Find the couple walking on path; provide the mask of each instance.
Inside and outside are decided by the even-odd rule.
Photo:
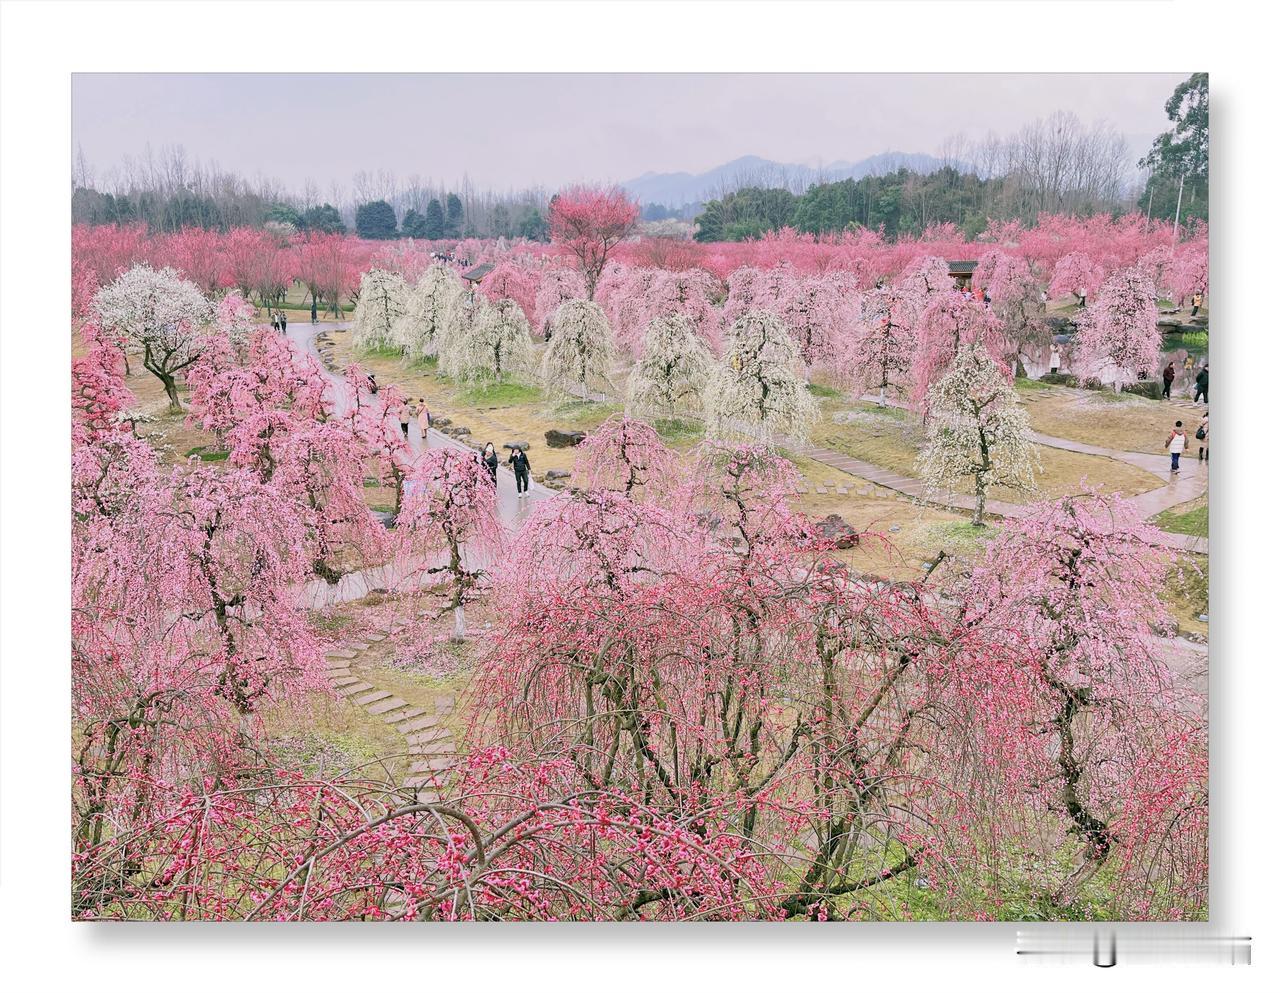
[[[417,407],[407,401],[401,405],[399,412],[399,419],[403,435],[407,439],[409,435],[409,423],[416,419],[420,432],[420,438],[426,440],[431,423],[431,415],[424,399],[420,398],[417,402]]]
[[[514,446],[507,460],[515,475],[517,496],[528,493],[530,471],[531,467],[527,454],[520,446]],[[498,457],[493,442],[487,442],[480,456],[480,460],[489,473],[492,483],[497,486]]]
[[[1170,472],[1175,473],[1180,472],[1180,459],[1187,445],[1187,438],[1182,421],[1178,420],[1164,444],[1165,448],[1169,450],[1171,463]],[[1207,410],[1202,417],[1195,433],[1195,438],[1199,443],[1198,461],[1209,461],[1209,415]]]

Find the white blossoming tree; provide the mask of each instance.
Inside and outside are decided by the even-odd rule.
[[[699,335],[693,320],[682,313],[656,317],[647,325],[640,358],[633,367],[627,382],[627,403],[629,412],[671,416],[681,407],[700,406],[713,363],[712,356]]]
[[[119,341],[127,353],[141,354],[145,368],[163,383],[173,413],[182,410],[175,377],[199,358],[212,335],[217,333],[215,308],[195,285],[168,268],[157,270],[138,264],[98,291],[93,300],[93,313],[104,334]]]
[[[929,388],[929,423],[926,443],[917,458],[917,469],[933,489],[952,489],[960,480],[973,480],[975,503],[972,524],[983,527],[987,490],[995,484],[1026,492],[1034,491],[1039,461],[1026,411],[1018,405],[1016,394],[1004,370],[980,344],[963,346],[947,372]]]
[[[581,396],[589,392],[593,385],[603,388],[609,386],[608,373],[614,352],[610,328],[604,312],[599,305],[585,300],[573,299],[560,305],[551,320],[551,341],[544,354],[541,369],[541,376],[547,387],[570,395]]]
[[[887,389],[899,397],[909,393],[916,341],[913,325],[919,313],[919,298],[909,292],[896,287],[882,287],[865,295],[860,315],[847,342],[840,369],[843,378],[852,383],[857,392],[878,391],[880,405],[884,407]]]
[[[439,343],[452,310],[466,294],[464,287],[451,269],[442,263],[430,265],[408,295],[405,312],[392,328],[392,336],[397,344],[409,358],[417,359],[438,353]]]
[[[400,274],[374,268],[361,275],[358,299],[353,315],[353,343],[358,349],[369,350],[398,349],[399,345],[395,332],[396,324],[406,315],[409,292],[405,281]]]
[[[770,445],[780,437],[803,439],[819,413],[800,373],[801,359],[799,349],[777,316],[762,310],[750,310],[737,319],[726,334],[724,359],[716,368],[708,384],[705,407],[709,430],[714,437],[727,439],[744,437]]]
[[[463,300],[455,307],[454,313],[459,318],[451,327],[440,355],[440,369],[452,378],[468,380],[500,380],[510,375],[527,372],[532,364],[533,352],[529,323],[520,305],[510,298],[501,298],[490,305],[478,294],[475,301]]]

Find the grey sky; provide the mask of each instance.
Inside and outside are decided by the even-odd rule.
[[[477,186],[501,189],[582,181],[626,180],[648,171],[702,171],[745,154],[814,165],[889,151],[935,153],[945,137],[961,131],[976,139],[991,129],[1002,135],[1054,110],[1073,109],[1085,123],[1106,119],[1126,135],[1136,159],[1166,125],[1162,104],[1186,73],[1164,74],[528,74],[420,75],[76,74],[73,83],[73,137],[99,177],[146,146],[183,145],[189,156],[249,176],[268,175],[297,190],[310,177],[326,192],[334,180],[347,187],[354,172],[386,170],[454,183],[465,175]]]

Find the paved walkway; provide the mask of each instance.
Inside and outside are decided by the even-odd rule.
[[[1035,442],[1044,446],[1123,462],[1168,479],[1168,483],[1128,499],[1144,519],[1204,495],[1209,485],[1209,463],[1183,457],[1179,474],[1169,472],[1169,456],[1109,449],[1034,432],[1031,436]],[[938,492],[930,489],[921,479],[897,473],[835,451],[806,443],[792,442],[788,447],[815,461],[924,501],[956,509],[974,510],[975,498],[966,494]],[[1204,554],[1209,552],[1209,538],[1161,531],[1160,543],[1165,547]],[[988,499],[985,509],[1001,517],[1018,517],[1027,514],[1027,505]],[[886,399],[887,406],[905,408],[906,404]],[[879,397],[869,394],[861,399],[879,403]],[[1195,440],[1188,437],[1188,454],[1192,450]]]

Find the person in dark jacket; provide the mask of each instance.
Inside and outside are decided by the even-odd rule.
[[[498,460],[494,446],[492,442],[487,442],[480,459],[488,471],[492,482],[496,487],[497,482]]]
[[[313,325],[318,323],[317,301],[313,295],[311,302],[310,313],[311,322]]]
[[[1200,371],[1195,380],[1196,386],[1195,396],[1193,402],[1199,402],[1202,396],[1205,404],[1207,405],[1209,401],[1209,371],[1207,363]]]
[[[279,314],[279,324],[281,333],[287,332],[287,314],[282,310]]]
[[[1176,371],[1174,363],[1171,360],[1163,371],[1163,396],[1166,400],[1171,398],[1171,389],[1176,376]]]
[[[527,454],[522,448],[517,447],[512,450],[507,462],[512,466],[516,481],[516,487],[518,496],[526,494],[528,490],[530,471],[531,467]]]

